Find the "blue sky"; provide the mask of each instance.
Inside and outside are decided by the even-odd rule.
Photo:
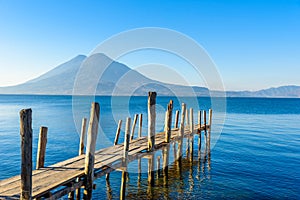
[[[80,54],[89,54],[98,44],[111,36],[130,29],[146,27],[161,27],[176,30],[194,39],[205,49],[214,61],[223,79],[226,90],[240,90],[245,89],[253,90],[283,85],[300,85],[300,0],[267,0],[263,1],[255,0],[232,0],[166,1],[140,1],[136,0],[128,1],[84,1],[58,0],[30,1],[0,0],[0,86],[13,85],[29,80]],[[198,84],[195,80],[192,84]]]

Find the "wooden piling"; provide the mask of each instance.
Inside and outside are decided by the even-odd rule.
[[[202,113],[200,109],[198,112],[198,134],[201,133],[201,129],[202,117]]]
[[[156,113],[156,92],[149,92],[148,95],[148,151],[152,151],[154,150],[155,142],[155,131]]]
[[[47,134],[48,128],[46,127],[40,127],[39,137],[37,153],[37,156],[36,169],[42,168],[44,167],[45,157],[46,150],[47,138]]]
[[[95,150],[98,131],[100,108],[99,104],[94,102],[91,107],[90,118],[88,130],[87,141],[86,151],[85,164],[85,173],[86,177],[85,184],[83,199],[88,200],[90,200],[92,197],[93,182],[94,176],[94,161],[95,157],[94,156]]]
[[[78,155],[83,155],[84,153],[85,142],[86,134],[86,129],[87,119],[85,118],[82,119],[81,130],[80,139]],[[76,200],[80,200],[81,193],[81,189],[79,188],[77,189],[76,190]],[[74,199],[74,192],[71,192],[69,195],[69,199]],[[79,177],[77,180],[78,183],[79,179]]]
[[[175,123],[174,128],[178,128],[179,118],[179,110],[176,110],[175,117]]]
[[[118,143],[120,133],[122,124],[122,120],[119,120],[118,122],[118,126],[116,132],[115,138],[114,141],[114,145],[117,145]]]
[[[183,137],[184,133],[184,126],[185,120],[186,108],[186,104],[184,103],[182,103],[181,114],[180,128],[179,135],[181,137]]]
[[[181,164],[182,152],[183,146],[182,148],[183,144],[184,128],[185,120],[186,108],[186,104],[184,103],[182,103],[181,109],[180,130],[178,133],[179,133],[179,137],[178,144],[177,154],[176,158],[177,158],[179,164]]]
[[[117,145],[118,143],[120,132],[121,130],[122,120],[119,120],[118,122],[118,126],[116,132],[115,138],[114,141],[114,145]],[[107,173],[106,176],[106,181],[109,181],[110,173]]]
[[[130,141],[133,140],[134,136],[135,129],[138,117],[138,114],[135,114],[133,123],[131,132]]]
[[[165,122],[165,142],[169,143],[170,142],[171,132],[172,115],[173,103],[173,102],[171,99],[170,101],[167,108]]]
[[[202,116],[202,113],[200,109],[198,112],[198,122],[199,126],[198,131],[198,159],[200,162],[201,158],[201,142],[202,144],[201,138],[202,140],[201,136],[202,134],[200,133],[202,133],[201,128],[202,118],[201,120]]]
[[[143,114],[140,114],[139,121],[139,126],[138,137],[142,137],[142,124]]]
[[[82,119],[81,132],[80,139],[79,150],[78,154],[81,155],[85,154],[84,153],[85,140],[86,136],[86,129],[87,119],[85,118]]]
[[[20,199],[23,200],[31,200],[32,198],[32,110],[30,109],[24,109],[20,111],[20,125],[21,147],[21,188]]]
[[[138,158],[138,185],[140,188],[141,176],[141,158]],[[140,114],[139,121],[139,127],[138,136],[139,138],[142,137],[142,126],[143,114]]]
[[[190,121],[190,132],[191,134],[189,146],[189,150],[190,156],[189,154],[190,160],[191,163],[193,161],[193,157],[194,143],[194,121],[193,112],[193,108],[190,108],[190,119],[189,117]]]
[[[187,113],[185,113],[186,121],[186,125],[189,126],[189,119],[188,110],[187,107],[185,112]]]
[[[122,162],[123,169],[122,174],[121,186],[120,193],[120,199],[125,199],[126,189],[126,182],[128,175],[127,169],[128,159],[128,154],[130,138],[130,130],[131,118],[128,117],[126,120],[125,131],[124,142],[124,146]]]
[[[128,174],[128,172],[124,170],[123,172],[122,170],[122,179],[121,183],[120,196],[120,200],[124,200],[126,196],[126,181]],[[129,140],[129,137],[128,138]]]
[[[208,119],[209,123],[208,137],[209,151],[210,149],[211,137],[211,133],[212,119],[212,109],[209,109],[209,121]]]
[[[204,109],[203,113],[203,117],[204,127],[205,133],[207,129],[206,120],[206,112]]]
[[[125,134],[124,141],[124,145],[123,158],[122,162],[123,160],[123,166],[127,167],[125,166],[127,166],[128,154],[129,147],[130,137],[130,129],[131,119],[129,116],[126,120]]]

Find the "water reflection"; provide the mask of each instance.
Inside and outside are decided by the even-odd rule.
[[[210,179],[211,159],[210,146],[204,142],[201,145],[201,137],[195,136],[197,148],[193,149],[194,144],[186,143],[186,141],[190,142],[195,140],[191,138],[184,140],[179,140],[176,142],[169,145],[165,146],[158,151],[150,153],[142,159],[137,159],[138,173],[131,173],[132,177],[136,175],[136,181],[130,180],[127,185],[126,192],[126,199],[171,199],[178,198],[181,196],[187,197],[186,190],[188,188],[189,193],[193,193],[195,187],[195,183],[200,181],[201,182]],[[188,156],[183,156],[182,151],[188,149],[189,146]],[[144,164],[148,165],[144,172],[142,170],[142,165]],[[188,146],[181,145],[185,143]],[[106,196],[110,199],[112,196]],[[194,149],[194,152],[190,151]]]

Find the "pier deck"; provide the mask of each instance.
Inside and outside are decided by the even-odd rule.
[[[32,198],[46,197],[47,198],[52,199],[75,190],[83,185],[83,179],[85,174],[84,170],[85,162],[85,155],[81,155],[58,163],[50,166],[41,168],[32,172]],[[124,143],[117,145],[108,147],[95,152],[94,177],[98,178],[107,174],[115,170],[116,168],[121,167],[121,163],[123,156]],[[0,199],[20,199],[20,187],[21,177],[19,175],[14,177],[0,181]],[[129,144],[128,158],[129,162],[147,154],[148,144],[147,146],[148,138],[146,137],[141,137],[131,141]],[[165,132],[162,132],[155,135],[155,150],[161,150],[159,149],[165,145],[169,145],[165,141]],[[174,142],[179,138],[178,136],[179,128],[171,130],[171,135],[170,142]],[[68,186],[63,190],[61,190],[57,193],[49,193],[54,189],[61,186]],[[184,137],[192,136],[188,127],[185,127]],[[199,125],[196,125],[194,133],[198,133]],[[205,124],[201,125],[201,130],[205,130]],[[75,180],[80,177],[79,181]],[[207,129],[208,127],[210,125],[206,125]]]

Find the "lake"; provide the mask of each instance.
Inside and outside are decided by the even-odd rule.
[[[183,159],[183,168],[179,170],[170,151],[169,179],[167,187],[163,182],[162,176],[155,180],[155,186],[149,190],[147,182],[147,160],[142,158],[142,173],[140,182],[136,172],[137,160],[129,164],[129,176],[126,193],[128,199],[217,199],[221,198],[232,199],[300,199],[300,99],[246,98],[227,98],[226,113],[217,106],[213,112],[212,147],[209,162],[203,154],[200,160],[196,149],[194,153],[194,162],[190,163]],[[82,117],[89,117],[90,103],[95,100],[100,103],[100,129],[98,134],[97,149],[112,145],[117,127],[117,120],[132,117],[137,113],[142,113],[144,118],[143,136],[147,134],[147,97],[106,97],[102,96],[95,99],[88,97],[54,96],[23,95],[0,95],[0,180],[16,175],[20,173],[20,145],[19,122],[19,110],[26,108],[32,108],[33,114],[33,160],[36,161],[36,152],[39,126],[48,126],[48,139],[45,166],[49,165],[78,155],[78,149],[80,124]],[[157,97],[157,131],[163,130],[164,116],[167,104],[170,99],[174,99],[174,109],[179,109],[182,101],[186,102],[188,106],[198,106],[202,109],[208,110],[212,104],[211,98],[191,98]],[[110,178],[110,184],[108,188],[104,177],[95,181],[97,187],[93,194],[93,199],[118,199],[120,194],[121,172],[112,172]],[[123,129],[119,142],[123,142]],[[195,136],[195,150],[197,146],[197,136]],[[224,125],[222,116],[226,116]],[[195,122],[197,120],[195,111]]]

